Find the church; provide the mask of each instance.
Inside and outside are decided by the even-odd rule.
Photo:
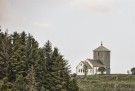
[[[106,74],[110,74],[110,50],[103,46],[102,42],[101,45],[102,46],[100,46],[94,50],[93,51],[93,59],[87,59],[83,61],[80,62],[76,68],[76,74],[79,75],[91,75],[100,74],[100,71],[99,73],[98,68],[103,67],[107,70],[103,73]]]

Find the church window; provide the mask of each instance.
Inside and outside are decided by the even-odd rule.
[[[79,71],[80,73],[80,68]]]
[[[99,53],[98,51],[98,55],[99,57]]]
[[[82,73],[82,68],[81,71]]]

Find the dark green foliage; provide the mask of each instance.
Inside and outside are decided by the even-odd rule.
[[[132,74],[135,75],[135,68],[134,66],[131,70]]]
[[[10,58],[12,53],[11,48],[11,40],[9,36],[8,37],[8,32],[7,31],[5,32],[6,33],[0,32],[0,79],[1,79],[6,76],[7,78],[9,74],[8,75],[9,66],[11,59]]]
[[[13,88],[12,87],[12,85],[9,81],[8,83],[8,78],[6,77],[5,76],[2,80],[0,88],[0,91],[11,91],[9,89]]]
[[[45,85],[42,85],[42,86],[50,91],[64,91],[62,90],[68,91],[70,77],[69,74],[70,73],[68,64],[67,62],[59,52],[57,48],[54,48],[54,50],[52,50],[52,46],[50,42],[48,40],[47,43],[44,45],[43,50],[44,57],[42,58],[44,59],[43,62],[45,66],[42,67],[44,68],[40,68],[43,70],[43,73],[40,74],[44,74],[40,77],[41,79],[42,81],[41,82]]]
[[[13,40],[13,45],[12,43],[13,47],[13,52],[11,57],[12,59],[10,67],[11,68],[12,76],[15,77],[18,75],[26,76],[27,72],[25,71],[27,70],[26,67],[27,69],[26,64],[26,57],[25,50],[26,52],[25,40],[24,42],[25,38],[24,35],[26,34],[22,35],[23,34],[20,35],[19,33],[15,32],[14,33],[12,36]],[[13,79],[11,80],[17,80],[15,79],[17,78]]]
[[[70,81],[69,86],[69,90],[67,91],[79,91],[79,88],[78,88],[76,79],[73,77]]]
[[[76,82],[75,77],[70,77],[70,66],[68,65],[68,61],[64,59],[63,55],[61,55],[58,48],[52,48],[52,45],[50,41],[47,41],[44,46],[43,48],[39,48],[38,43],[33,37],[32,35],[28,34],[27,35],[24,31],[21,33],[15,32],[12,34],[8,34],[7,30],[5,33],[0,31],[0,91],[78,91],[77,83]]]
[[[12,91],[27,91],[26,88],[26,83],[25,79],[26,81],[25,77],[22,76],[24,75],[17,75],[19,76],[15,76],[17,77],[15,83],[13,84]]]
[[[101,72],[102,76],[106,70],[104,67],[99,67],[98,70],[100,72]]]
[[[77,75],[78,74],[75,73],[71,74],[71,77],[76,77]]]
[[[35,70],[33,66],[29,69],[27,76],[26,77],[26,87],[27,91],[37,91],[37,86],[38,82],[36,82],[35,75]]]

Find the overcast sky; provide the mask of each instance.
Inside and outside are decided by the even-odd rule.
[[[71,67],[72,72],[75,72],[76,67],[79,63],[79,62],[88,58],[93,58],[93,50],[100,46],[101,41],[103,41],[103,45],[107,48],[111,50],[111,73],[125,73],[133,67],[135,66],[135,0],[0,0],[0,25],[2,26],[3,32],[7,27],[10,33],[16,31],[20,32],[24,30],[28,33],[30,33],[34,36],[41,46],[48,40],[52,41],[53,46],[57,46],[60,50],[61,54],[64,54],[65,58],[69,60]]]

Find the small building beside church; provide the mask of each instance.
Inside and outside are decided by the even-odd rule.
[[[76,68],[76,74],[79,75],[91,75],[100,74],[100,72],[98,72],[98,68],[103,67],[107,70],[103,73],[106,74],[110,74],[110,50],[103,46],[101,42],[101,46],[100,46],[94,50],[93,51],[93,59],[87,59],[83,61],[80,62]]]

